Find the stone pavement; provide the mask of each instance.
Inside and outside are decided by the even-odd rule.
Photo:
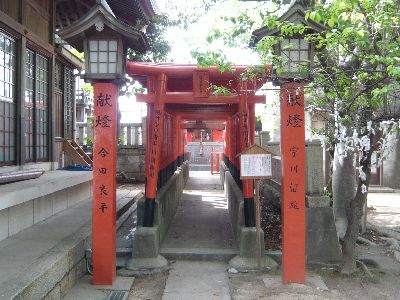
[[[219,181],[219,175],[212,176],[209,171],[190,171],[190,175],[180,201],[178,209],[162,245],[161,252],[167,259],[220,260],[224,260],[228,261],[237,251],[237,247],[233,235],[228,213],[228,206],[224,196],[224,192]]]
[[[368,209],[367,220],[371,223],[378,226],[397,227],[400,231],[400,190],[395,190],[391,193],[369,193],[368,196],[367,204],[370,209]]]

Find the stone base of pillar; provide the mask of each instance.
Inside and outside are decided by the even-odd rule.
[[[256,227],[241,227],[239,243],[240,254],[231,259],[229,263],[230,266],[240,271],[258,270],[256,254]],[[278,264],[270,257],[265,255],[264,233],[261,229],[260,234],[260,242],[261,264],[261,270],[277,270]]]
[[[138,227],[135,233],[133,241],[133,245],[132,258],[128,260],[126,268],[130,270],[147,270],[162,269],[168,266],[168,261],[164,257],[159,254],[160,247],[159,242],[159,238],[158,225],[153,227]]]

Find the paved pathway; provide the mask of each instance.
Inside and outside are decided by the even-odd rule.
[[[222,262],[214,262],[178,261],[173,264],[168,277],[162,300],[184,300],[188,299],[193,300],[231,299],[229,289],[228,277],[226,272],[227,264]]]
[[[367,203],[368,207],[373,208],[368,210],[368,221],[376,225],[380,226],[395,227],[400,229],[400,190],[395,190],[395,193],[369,193]]]
[[[194,258],[199,257],[206,259],[222,253],[226,250],[232,250],[236,249],[229,219],[228,208],[219,179],[219,175],[211,176],[210,171],[190,171],[190,176],[182,195],[180,205],[162,246],[164,252],[192,253]],[[167,280],[163,296],[164,300],[190,299],[194,300],[209,299],[230,299],[229,286],[227,272],[228,264],[224,262],[208,261],[178,261],[173,264]],[[200,253],[208,256],[204,258]]]
[[[224,193],[220,184],[218,175],[211,176],[210,172],[202,171],[191,171],[189,179],[181,197],[181,200],[176,214],[172,222],[162,246],[163,249],[168,249],[169,251],[196,248],[199,250],[214,249],[236,249],[228,213],[228,205],[224,198]]]

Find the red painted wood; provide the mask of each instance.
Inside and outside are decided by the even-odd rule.
[[[235,153],[235,157],[241,152],[248,148],[250,145],[250,135],[249,130],[250,132],[249,119],[249,113],[247,99],[247,95],[245,94],[240,96],[239,109],[239,119],[240,149]],[[243,194],[243,198],[254,198],[254,193],[253,180],[242,180]],[[240,165],[239,162],[238,160],[238,165]]]
[[[208,71],[198,70],[194,70],[193,73],[193,97],[207,98],[209,95],[209,73]]]
[[[305,283],[305,234],[306,230],[305,221],[305,147],[304,94],[303,85],[298,83],[286,83],[281,86],[281,140],[282,162],[282,223],[283,283]]]
[[[93,285],[111,285],[115,279],[116,275],[116,166],[117,126],[117,105],[118,89],[113,83],[94,83],[94,138],[93,161],[93,186],[92,227],[93,270]]]
[[[149,173],[147,177],[146,188],[145,192],[146,198],[154,199],[156,198],[157,190],[158,172],[160,168],[160,163],[163,139],[164,123],[164,105],[163,100],[165,95],[166,87],[166,83],[167,79],[165,75],[160,75],[158,79],[157,92],[157,101],[154,105],[154,109],[152,119],[152,128],[150,134],[150,143],[148,148],[147,148],[150,154],[146,162],[149,166]]]

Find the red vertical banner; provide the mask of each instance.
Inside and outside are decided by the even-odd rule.
[[[306,231],[305,220],[305,132],[304,109],[304,92],[303,85],[298,83],[286,83],[281,85],[281,140],[282,162],[282,227],[283,283],[305,283],[305,235]]]
[[[116,85],[112,83],[94,83],[94,138],[93,161],[93,195],[92,218],[92,238],[93,260],[93,285],[112,285],[116,275],[116,166],[117,126],[117,112],[118,90]]]

